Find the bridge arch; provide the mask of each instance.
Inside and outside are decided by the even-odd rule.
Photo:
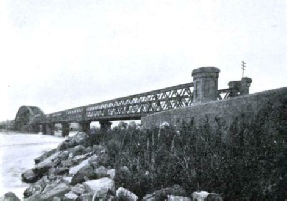
[[[39,107],[33,106],[21,106],[19,109],[15,118],[14,127],[15,130],[22,131],[29,131],[30,129],[30,125],[35,117],[41,115],[41,116],[45,114],[44,113]]]

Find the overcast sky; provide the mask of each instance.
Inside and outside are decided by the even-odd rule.
[[[215,66],[221,69],[219,80],[219,88],[227,88],[228,81],[241,79],[241,60],[247,61],[247,68],[245,75],[254,79],[251,88],[251,93],[287,86],[287,27],[287,0],[148,0],[11,0],[0,0],[0,67],[1,71],[0,88],[1,99],[0,112],[0,120],[14,119],[19,107],[23,105],[39,106],[46,114],[70,108],[94,103],[119,97],[185,83],[192,81],[191,71],[196,68],[204,66]]]

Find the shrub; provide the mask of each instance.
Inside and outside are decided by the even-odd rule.
[[[117,169],[116,185],[125,187],[141,197],[150,192],[177,184],[183,187],[189,194],[196,190],[205,190],[212,192],[222,193],[226,200],[283,200],[286,187],[286,158],[287,154],[286,143],[286,118],[281,112],[271,108],[265,108],[251,119],[243,114],[238,116],[227,131],[229,139],[224,139],[223,132],[224,128],[220,124],[217,129],[209,127],[208,118],[202,127],[196,127],[193,122],[183,123],[180,128],[169,126],[147,130],[140,130],[133,127],[122,129],[115,129],[105,134],[101,134],[99,139],[92,142],[105,144],[109,152],[111,165]],[[270,125],[276,121],[277,125]],[[123,170],[124,166],[128,167]]]

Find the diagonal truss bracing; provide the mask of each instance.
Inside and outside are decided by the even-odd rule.
[[[193,82],[184,84],[139,94],[129,96],[115,99],[94,104],[89,105],[66,110],[46,115],[43,117],[36,117],[35,122],[39,123],[58,122],[69,122],[92,121],[103,120],[101,119],[111,120],[139,119],[147,114],[188,106],[192,105],[193,101],[193,92],[191,89],[193,86]]]

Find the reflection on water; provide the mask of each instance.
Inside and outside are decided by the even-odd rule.
[[[34,159],[36,158],[44,152],[53,148],[56,148],[58,144],[65,139],[58,134],[55,136],[44,135],[36,134],[30,134],[7,132],[0,132],[0,193],[0,197],[7,192],[11,191],[15,193],[18,197],[22,197],[24,191],[29,185],[21,181],[21,175],[24,171],[33,167],[34,165]]]

